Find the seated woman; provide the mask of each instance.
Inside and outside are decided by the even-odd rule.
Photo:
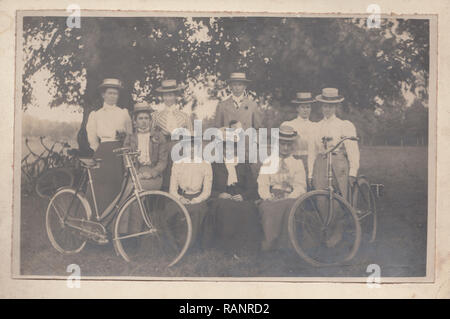
[[[304,167],[301,159],[296,159],[292,156],[294,149],[294,143],[297,138],[297,134],[292,127],[286,125],[280,127],[279,136],[279,163],[277,172],[273,173],[264,171],[265,164],[262,166],[258,177],[258,192],[262,200],[259,207],[264,234],[264,238],[262,244],[262,250],[266,251],[275,248],[285,248],[289,247],[287,224],[290,210],[296,199],[301,195],[306,192],[306,176]],[[268,160],[273,160],[272,155]]]
[[[141,151],[134,165],[138,174],[138,178],[143,190],[160,190],[162,185],[162,174],[167,165],[168,160],[169,146],[164,135],[157,129],[150,131],[151,114],[152,109],[146,102],[135,104],[133,119],[135,126],[135,132],[126,136],[124,143],[124,147],[129,147],[134,151]],[[143,224],[143,220],[137,207],[130,206],[129,219],[122,219],[129,222],[120,224],[120,233],[135,232],[139,232]],[[130,194],[132,190],[133,186],[132,180],[129,178],[125,194]]]
[[[212,199],[209,213],[207,218],[212,221],[205,226],[213,229],[210,244],[213,247],[234,255],[244,254],[246,255],[258,252],[262,236],[262,231],[257,209],[254,203],[258,197],[256,180],[248,163],[240,163],[237,154],[237,147],[239,139],[239,135],[235,135],[233,131],[223,128],[222,131],[225,138],[218,142],[223,144],[224,163],[212,163],[213,174]],[[227,152],[227,144],[231,146],[231,152]]]
[[[201,231],[203,222],[208,211],[207,200],[211,194],[212,182],[213,176],[211,164],[195,156],[194,151],[194,143],[201,143],[201,138],[193,137],[187,139],[187,143],[192,143],[190,147],[190,154],[180,160],[175,160],[172,167],[171,172],[169,193],[178,199],[184,204],[190,215],[192,223],[192,231],[191,246],[197,246],[202,239]],[[170,209],[168,209],[167,214],[170,215]],[[185,143],[185,141],[180,143]]]

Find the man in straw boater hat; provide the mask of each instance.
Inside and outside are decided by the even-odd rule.
[[[290,121],[283,122],[282,125],[288,125],[292,127],[297,131],[298,135],[296,143],[296,148],[294,152],[294,157],[299,158],[303,161],[304,166],[309,176],[309,168],[311,168],[311,177],[312,175],[312,169],[314,162],[314,158],[308,158],[308,148],[314,146],[314,136],[316,123],[309,120],[312,104],[316,101],[312,96],[311,92],[297,92],[295,99],[290,102],[297,105],[297,112],[298,116],[294,119]]]
[[[171,135],[174,130],[180,128],[184,128],[192,132],[193,130],[192,122],[188,114],[180,110],[180,107],[177,103],[177,97],[184,88],[182,85],[178,84],[176,80],[172,79],[162,81],[161,86],[155,90],[161,94],[162,94],[163,104],[163,110],[153,113],[152,130],[155,128],[160,128],[169,141],[169,151],[176,142],[171,141]],[[172,161],[169,157],[169,162],[166,169],[163,174],[163,182],[162,189],[167,191],[169,187],[169,182],[171,173]]]
[[[297,198],[301,195],[306,192],[306,175],[302,160],[293,158],[294,146],[299,134],[290,126],[284,125],[279,128],[279,163],[277,172],[268,174],[263,172],[263,167],[269,162],[265,162],[261,168],[257,181],[258,185],[258,192],[262,201],[259,206],[259,210],[264,234],[264,238],[262,244],[262,250],[266,251],[275,248],[284,248],[289,247],[289,243],[287,229],[287,221],[290,209]]]
[[[168,162],[168,153],[169,155],[168,142],[159,129],[150,130],[151,122],[151,114],[153,110],[147,102],[140,102],[135,105],[133,112],[133,121],[135,125],[135,132],[126,136],[124,143],[124,147],[129,147],[131,150],[140,152],[134,164],[136,168],[141,186],[145,190],[160,190],[162,185],[162,174],[166,167]],[[131,205],[128,211],[129,215],[129,219],[123,218],[125,222],[121,224],[119,229],[120,233],[137,232],[141,231],[143,221],[136,203],[136,206]],[[125,193],[127,194],[132,191],[133,184],[130,178]]]
[[[226,126],[230,121],[235,120],[241,122],[244,131],[250,127],[257,129],[260,127],[260,120],[257,111],[257,104],[246,96],[245,91],[250,80],[246,78],[246,74],[241,72],[232,73],[227,81],[230,87],[232,93],[230,97],[222,102],[218,103],[215,118],[215,124],[217,128]]]
[[[309,178],[313,179],[309,181],[315,189],[324,189],[328,187],[327,168],[327,158],[319,154],[325,150],[324,139],[327,139],[327,149],[337,144],[343,136],[351,137],[356,135],[356,130],[354,125],[350,121],[339,119],[336,115],[336,110],[344,100],[343,96],[339,95],[338,89],[334,88],[324,88],[321,94],[314,98],[320,103],[323,116],[321,121],[317,123],[314,141],[315,147],[310,149],[310,157],[315,159]],[[355,182],[359,167],[360,154],[357,141],[347,140],[339,148],[332,153],[333,158],[332,165],[336,190],[347,200],[349,184],[351,187]],[[327,240],[326,245],[329,247],[333,247],[339,243],[342,238],[344,223],[343,219],[337,213],[334,230]],[[318,202],[319,211],[326,215],[326,204]]]

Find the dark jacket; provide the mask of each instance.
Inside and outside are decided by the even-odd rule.
[[[228,174],[227,168],[224,163],[212,163],[213,176],[213,180],[212,191],[211,197],[218,197],[220,193],[224,192],[229,193],[233,195],[241,194],[244,200],[248,200],[252,201],[258,199],[257,184],[251,169],[250,165],[245,163],[237,163],[236,168],[237,178],[238,182],[231,186],[227,186]]]
[[[261,127],[261,116],[258,110],[257,103],[245,97],[243,101],[243,104],[237,111],[233,99],[231,97],[223,101],[219,102],[216,109],[215,120],[216,127],[228,127],[231,120],[235,120],[241,122],[244,131],[250,127],[257,129]]]

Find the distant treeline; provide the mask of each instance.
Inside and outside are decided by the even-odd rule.
[[[27,137],[34,137],[45,136],[53,140],[58,141],[70,141],[77,140],[77,134],[80,127],[80,123],[72,122],[58,122],[44,119],[40,119],[25,113],[23,113],[22,122],[22,136]]]

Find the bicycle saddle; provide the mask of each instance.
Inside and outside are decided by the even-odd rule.
[[[88,168],[98,168],[100,163],[103,160],[96,158],[79,158],[80,161],[82,166]]]

